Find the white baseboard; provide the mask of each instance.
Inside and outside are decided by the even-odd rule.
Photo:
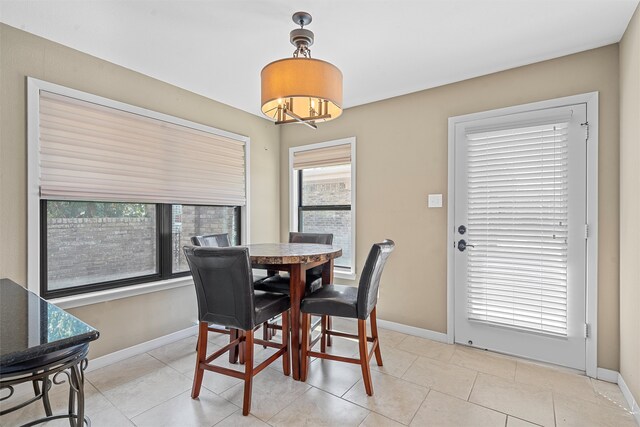
[[[421,328],[410,326],[381,319],[377,319],[377,322],[380,327],[383,328],[403,333],[428,339],[439,342],[448,343],[448,339],[447,334]]]
[[[640,426],[640,407],[625,382],[622,376],[618,373],[618,384],[629,406],[632,415],[635,419],[636,423]]]
[[[619,373],[616,371],[611,370],[602,368],[597,368],[597,379],[600,380],[616,384],[618,384],[618,381]]]
[[[86,372],[90,372],[126,359],[146,352],[168,344],[193,335],[198,333],[198,326],[193,326],[188,328],[145,342],[99,357],[90,360]]]

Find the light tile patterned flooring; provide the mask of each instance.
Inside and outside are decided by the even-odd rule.
[[[550,426],[637,426],[617,385],[591,379],[568,370],[551,368],[518,359],[456,345],[449,345],[381,329],[381,344],[384,366],[379,368],[372,359],[374,397],[365,395],[359,366],[329,361],[313,360],[307,383],[297,382],[283,375],[280,359],[254,378],[252,409],[250,417],[241,416],[242,387],[241,380],[206,372],[199,401],[190,398],[196,340],[193,336],[87,374],[86,391],[86,407],[94,427],[147,426],[399,426],[495,426],[520,427],[537,425]],[[0,426],[13,426],[44,415],[40,402],[20,411],[0,417]],[[348,355],[357,354],[357,343],[336,338],[330,352]],[[65,386],[55,386],[51,395],[56,412],[64,411],[66,395]],[[355,331],[355,322],[337,319],[333,322],[340,330]],[[217,348],[227,340],[226,336],[211,334],[209,350]],[[258,362],[269,356],[272,350],[259,350],[256,355]],[[68,426],[68,421],[47,422],[47,426]],[[30,392],[27,387],[18,393]]]

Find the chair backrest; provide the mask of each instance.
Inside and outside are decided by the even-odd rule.
[[[198,236],[192,236],[191,241],[194,246],[211,247],[227,247],[231,246],[229,240],[228,233],[223,233],[221,234],[214,234]]]
[[[324,244],[331,245],[333,241],[333,234],[329,233],[315,233],[293,232],[289,232],[289,243],[307,243]],[[320,276],[321,278],[323,266],[318,266],[310,269],[306,272],[307,277],[307,281],[311,281]]]
[[[329,233],[325,234],[321,233],[313,233],[293,232],[289,232],[289,243],[307,243],[326,244],[330,245],[333,241],[333,234]]]
[[[367,318],[377,302],[378,293],[380,278],[382,274],[384,266],[389,256],[395,247],[395,243],[391,240],[387,239],[381,243],[377,243],[373,245],[370,251],[360,278],[358,289],[357,304],[357,308],[358,318],[363,319]]]
[[[195,285],[198,305],[199,320],[238,329],[249,330],[255,327],[255,313],[253,280],[248,248],[244,247],[234,247],[222,248],[185,246],[183,249],[191,271]]]

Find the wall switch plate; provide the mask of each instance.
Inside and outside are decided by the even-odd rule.
[[[429,194],[428,197],[428,207],[431,208],[441,208],[443,203],[442,194]]]

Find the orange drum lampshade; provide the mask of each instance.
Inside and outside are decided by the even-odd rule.
[[[282,59],[270,63],[263,68],[261,74],[261,111],[268,117],[274,120],[276,124],[295,123],[302,123],[315,128],[315,122],[332,120],[340,116],[342,112],[343,94],[343,77],[341,71],[335,66],[328,62],[311,58],[309,47],[313,42],[313,33],[308,30],[301,28],[291,31],[291,43],[297,47],[293,58]],[[304,12],[297,12],[293,17],[294,21],[303,27],[311,22],[311,16]]]

